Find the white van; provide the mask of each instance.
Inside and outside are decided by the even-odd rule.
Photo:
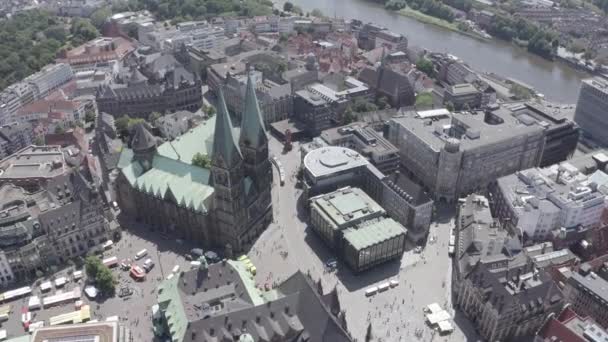
[[[151,258],[147,258],[149,259],[146,259],[143,265],[144,270],[147,272],[149,272],[154,266],[155,265]]]
[[[148,252],[147,249],[142,249],[142,250],[138,252],[135,256],[135,259],[138,260],[146,256]]]
[[[179,265],[175,265],[172,270],[172,274],[173,273],[175,274],[179,272],[180,267]]]
[[[378,287],[374,287],[376,286],[368,288],[365,292],[365,296],[368,297],[373,295],[377,293],[378,291]]]

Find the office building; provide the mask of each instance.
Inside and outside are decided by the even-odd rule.
[[[486,109],[498,116],[509,115],[515,117],[522,122],[535,124],[543,127],[545,136],[545,144],[540,165],[542,167],[555,164],[571,158],[575,151],[579,140],[580,132],[580,128],[571,118],[573,114],[573,106],[556,104],[542,100],[537,101],[517,102],[505,103],[499,106],[490,107]]]
[[[72,69],[69,64],[63,63],[56,64],[51,64],[44,67],[38,72],[27,77],[24,81],[32,84],[35,90],[34,97],[38,99],[46,97],[49,93],[63,85],[72,79],[74,76]]]
[[[523,236],[525,241],[541,241],[550,237],[550,233],[561,228],[567,229],[594,228],[600,225],[603,212],[606,207],[606,193],[601,192],[599,179],[603,177],[608,183],[608,175],[600,171],[596,171],[597,175],[590,177],[583,175],[573,166],[566,162],[543,169],[536,168],[519,171],[514,174],[499,178],[490,188],[493,195],[495,212],[504,225],[518,235]]]
[[[310,219],[312,227],[325,243],[333,250],[357,273],[392,259],[399,258],[403,253],[405,247],[406,229],[393,219],[385,217],[386,213],[383,208],[360,189],[347,187],[336,191],[317,196],[310,199]]]
[[[299,272],[289,277],[267,292],[258,289],[244,261],[225,260],[209,266],[203,257],[200,266],[184,272],[162,282],[158,287],[157,304],[158,313],[153,317],[155,335],[160,338],[178,342],[195,341],[220,341],[232,342],[255,341],[279,341],[283,342],[316,341],[351,342],[352,338],[335,316],[339,311],[339,301],[327,304],[323,294],[318,293],[311,280]]]
[[[415,183],[402,172],[398,170],[387,176],[383,181],[384,185],[383,187],[381,203],[389,215],[402,224],[408,229],[408,239],[416,243],[422,243],[428,236],[428,230],[431,223],[433,212],[433,202],[429,195],[419,185]]]
[[[375,93],[376,98],[386,97],[390,105],[395,108],[400,108],[406,106],[412,106],[415,102],[415,98],[414,87],[410,81],[407,74],[391,66],[386,60],[384,54],[380,65],[376,67],[366,67],[358,74],[358,79],[368,85]]]
[[[608,328],[608,282],[600,277],[583,265],[580,267],[578,272],[573,272],[567,280],[565,285],[564,294],[568,302],[572,304],[572,309],[580,315],[588,316],[594,319],[598,324],[604,328]]]
[[[206,245],[240,251],[247,249],[268,225],[272,219],[272,207],[270,191],[272,180],[272,170],[268,155],[268,141],[256,95],[253,81],[249,79],[243,116],[239,136],[235,131],[221,92],[216,116],[210,118],[176,139],[159,144],[143,125],[137,125],[130,148],[124,148],[118,164],[120,171],[117,181],[117,191],[118,203],[125,214],[155,226],[175,236],[200,242]],[[210,167],[192,165],[192,158],[199,153],[212,159]]]
[[[25,148],[33,143],[33,128],[31,124],[27,123],[15,123],[11,124],[0,126],[0,160],[5,158],[19,150]]]
[[[399,155],[399,150],[386,139],[381,131],[377,131],[373,127],[362,122],[356,122],[343,126],[324,130],[321,134],[321,138],[329,145],[346,147],[355,150],[364,156],[377,168],[384,174],[389,174],[397,170],[400,164]]]
[[[427,194],[417,185],[398,172],[386,176],[375,167],[364,157],[356,151],[344,147],[330,146],[324,146],[324,144],[314,144],[303,147],[304,183],[304,196],[307,198],[332,192],[344,187],[351,186],[361,188],[375,201],[381,205],[392,218],[408,229],[407,238],[418,243],[427,237],[433,209],[433,202]]]
[[[443,102],[444,104],[451,103],[456,110],[471,109],[478,108],[482,106],[482,92],[478,90],[475,86],[469,83],[462,83],[449,86],[445,87]]]
[[[563,305],[563,295],[548,273],[535,267],[524,254],[517,238],[509,236],[492,217],[487,199],[477,195],[469,195],[460,207],[455,229],[455,267],[452,285],[455,306],[472,322],[483,339],[491,341],[521,340],[536,333],[544,323],[547,315],[558,311]]]
[[[333,102],[329,99],[324,98],[319,94],[309,89],[303,89],[296,92],[293,100],[294,106],[294,113],[295,117],[304,123],[309,135],[315,136],[332,125],[332,121],[335,121],[336,117],[334,106],[338,107],[341,104]]]
[[[388,140],[400,150],[402,165],[416,181],[420,183],[433,194],[436,200],[453,201],[472,192],[483,189],[499,177],[521,170],[537,166],[540,162],[545,142],[544,129],[536,124],[523,122],[510,115],[499,115],[489,112],[471,112],[453,114],[443,109],[416,112],[409,111],[392,118],[389,122]]]
[[[393,53],[398,51],[403,52],[407,51],[408,43],[407,38],[400,34],[387,30],[383,30],[376,33],[375,38],[375,48],[385,48]]]
[[[574,119],[578,125],[582,128],[584,136],[603,146],[608,146],[608,136],[606,133],[608,130],[608,84],[606,81],[596,78],[592,79],[587,79],[582,81],[576,108]]]

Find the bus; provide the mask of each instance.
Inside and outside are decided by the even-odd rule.
[[[148,252],[147,253],[147,249],[142,249],[142,250],[138,252],[135,256],[135,259],[138,260],[146,256]]]

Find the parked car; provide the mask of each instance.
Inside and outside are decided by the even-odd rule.
[[[337,260],[335,259],[329,259],[329,260],[325,262],[325,267],[329,269],[333,269],[337,268]]]
[[[207,261],[211,264],[219,262],[221,260],[217,253],[216,253],[212,251],[208,251],[204,253],[204,255]]]
[[[150,271],[154,266],[155,265],[151,258],[149,258],[144,262],[143,267],[146,272],[150,272]]]
[[[133,294],[133,290],[129,287],[121,287],[119,290],[118,296],[121,298],[124,297],[129,296]]]

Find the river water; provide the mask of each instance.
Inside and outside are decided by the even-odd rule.
[[[511,77],[532,86],[539,92],[544,94],[547,99],[561,103],[576,103],[581,80],[589,76],[585,73],[574,69],[561,62],[552,62],[539,57],[509,43],[498,40],[484,41],[473,38],[432,25],[419,22],[414,19],[408,18],[386,10],[381,5],[364,0],[289,0],[307,12],[318,8],[326,15],[377,23],[407,37],[410,45],[419,46],[435,52],[446,52],[457,56],[466,62],[477,71],[486,72],[493,72],[506,77]],[[282,6],[283,0],[278,1]]]

